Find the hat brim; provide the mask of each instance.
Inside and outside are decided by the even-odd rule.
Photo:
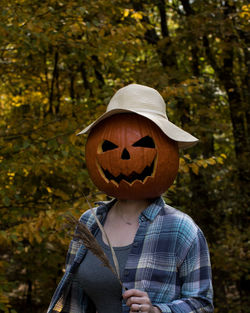
[[[100,117],[77,134],[78,135],[89,133],[92,128],[98,124],[103,120],[113,115],[120,113],[133,113],[138,114],[147,118],[157,125],[168,137],[178,142],[179,148],[183,149],[188,148],[195,145],[199,141],[198,139],[169,121],[169,120],[161,115],[141,111],[137,111],[121,109],[113,109],[101,115]]]

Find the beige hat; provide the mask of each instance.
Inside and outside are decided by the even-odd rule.
[[[106,118],[115,114],[120,113],[135,113],[145,117],[149,119],[153,122],[170,138],[178,142],[179,148],[186,148],[190,147],[194,145],[198,142],[198,139],[175,125],[168,120],[165,109],[166,105],[162,97],[159,92],[152,88],[145,86],[137,84],[131,84],[118,90],[111,99],[108,105],[105,113],[101,115],[98,119],[77,134],[79,135],[82,134],[87,133],[96,125],[101,121]]]

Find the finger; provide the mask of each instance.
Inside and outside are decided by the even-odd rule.
[[[143,308],[144,310],[143,305],[139,304],[132,304],[132,306],[130,308],[130,312],[144,312],[143,310]]]
[[[139,297],[147,296],[147,293],[139,290],[137,289],[131,289],[126,291],[125,291],[123,295],[123,298],[126,299],[132,296]]]
[[[143,304],[145,302],[145,298],[143,297],[137,297],[131,296],[133,297],[128,298],[126,302],[127,307],[128,306],[131,306],[133,304]]]
[[[151,301],[150,301],[149,297],[145,296],[146,297],[132,297],[128,298],[127,302],[126,300],[126,305],[129,306],[131,306],[133,304],[140,304],[151,305]]]

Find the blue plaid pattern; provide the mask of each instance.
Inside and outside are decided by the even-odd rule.
[[[164,313],[170,312],[177,313],[213,312],[212,300],[213,296],[209,253],[206,241],[202,232],[189,216],[165,204],[161,197],[153,202],[139,217],[139,227],[132,246],[122,277],[123,284],[127,289],[136,288],[147,292],[152,303]],[[78,284],[73,274],[85,256],[86,250],[78,240],[72,239],[66,261],[66,271],[54,294],[47,313],[95,313],[94,306]],[[85,223],[94,234],[98,229],[91,211],[87,211],[81,216],[80,220]],[[98,217],[103,224],[107,213],[116,200],[105,203],[100,203],[99,207],[95,208]],[[128,313],[129,309],[123,301],[122,306],[122,313]]]

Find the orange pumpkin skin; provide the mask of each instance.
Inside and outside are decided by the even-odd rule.
[[[97,187],[108,195],[120,199],[151,199],[159,196],[169,188],[177,175],[179,163],[178,147],[176,142],[172,140],[163,133],[160,128],[148,119],[134,113],[120,113],[107,118],[95,126],[91,131],[87,140],[85,153],[86,159],[86,165],[92,180]]]

